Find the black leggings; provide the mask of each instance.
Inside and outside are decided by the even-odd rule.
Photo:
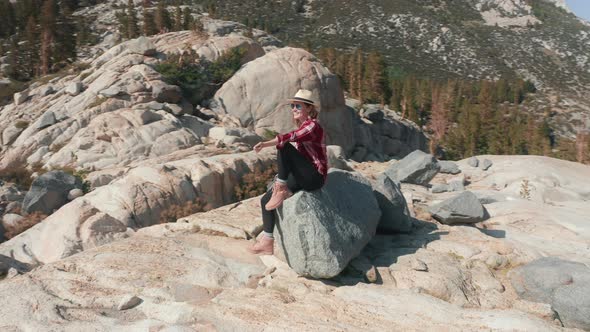
[[[307,159],[290,143],[286,143],[283,148],[277,150],[278,174],[279,179],[287,180],[287,185],[293,194],[302,189],[308,191],[320,189],[324,183],[324,179],[311,162]],[[274,229],[276,216],[274,211],[266,211],[265,206],[272,196],[272,188],[261,197],[261,204],[263,224],[263,230],[268,233],[273,233]]]

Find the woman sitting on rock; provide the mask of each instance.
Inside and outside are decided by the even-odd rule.
[[[266,147],[276,146],[277,152],[278,174],[273,186],[261,199],[261,204],[263,223],[263,233],[255,244],[249,249],[252,253],[261,254],[273,254],[274,239],[273,234],[276,216],[273,211],[295,192],[300,190],[313,191],[321,188],[325,181],[328,169],[324,139],[324,132],[317,120],[318,113],[310,90],[299,90],[292,99],[288,99],[292,113],[294,122],[299,128],[291,132],[277,135],[275,139],[254,145],[254,149],[257,153]]]

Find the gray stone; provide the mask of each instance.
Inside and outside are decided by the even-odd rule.
[[[358,174],[334,169],[330,169],[326,183],[322,189],[313,192],[301,191],[285,201],[277,211],[279,218],[276,231],[277,239],[285,254],[286,260],[294,271],[300,275],[318,278],[330,278],[337,275],[355,258],[374,235],[381,215],[377,201],[372,193],[372,189],[367,180]]]
[[[25,128],[18,128],[13,125],[9,126],[3,131],[2,136],[2,141],[3,145],[8,145],[12,143],[21,133],[24,129]]]
[[[448,199],[430,208],[429,211],[435,219],[442,223],[450,225],[460,223],[475,223],[483,221],[489,218],[489,214],[485,208],[479,201],[476,195],[469,191],[466,191],[456,196]]]
[[[442,160],[440,162],[439,160],[440,169],[440,173],[451,174],[457,174],[461,172],[461,171],[456,163],[452,161],[448,161]]]
[[[368,150],[363,146],[357,146],[352,153],[351,158],[353,160],[358,162],[362,162],[367,154]]]
[[[36,125],[37,129],[43,129],[53,125],[53,124],[57,123],[57,121],[55,115],[52,111],[46,111],[40,118]]]
[[[326,148],[327,152],[328,162],[328,167],[340,169],[348,171],[353,171],[352,167],[349,166],[345,158],[344,151],[341,146],[333,145],[328,145]]]
[[[450,191],[450,188],[448,184],[434,184],[433,186],[432,184],[431,192],[434,193],[441,193]]]
[[[421,185],[427,185],[430,180],[437,174],[440,168],[439,164],[433,156],[420,150],[416,150],[411,153],[396,163],[388,167],[388,168],[384,173],[395,182],[411,183]]]
[[[484,159],[481,165],[481,168],[485,171],[486,171],[493,165],[492,161],[488,159]]]
[[[23,90],[25,91],[18,92],[14,94],[14,103],[17,105],[19,105],[23,103],[28,99],[29,95],[29,94],[28,90]]]
[[[543,257],[511,271],[509,275],[512,285],[520,297],[526,300],[551,304],[561,320],[565,327],[590,330],[590,283],[590,269],[585,264],[560,259],[555,257]]]
[[[409,232],[412,227],[412,222],[407,204],[399,185],[384,174],[381,174],[377,179],[374,189],[374,193],[382,213],[378,228],[379,231],[390,232]]]
[[[182,94],[181,89],[177,86],[168,84],[164,82],[160,81],[153,81],[149,83],[151,83],[152,89],[152,97],[158,102],[163,103],[165,102],[174,104],[179,102],[182,98]]]
[[[384,115],[383,111],[377,108],[372,107],[367,109],[363,112],[363,116],[373,122],[378,122],[384,119]]]
[[[479,161],[476,157],[472,157],[468,159],[468,165],[472,166],[473,167],[478,167],[479,163]]]
[[[459,192],[460,192],[465,190],[464,181],[463,179],[459,179],[455,180],[452,180],[448,182],[448,184],[450,191]]]
[[[120,88],[115,86],[112,86],[108,88],[101,91],[100,92],[99,94],[105,97],[110,98],[114,97],[120,94],[121,93],[121,89]]]
[[[117,309],[121,311],[124,310],[130,309],[138,305],[143,301],[139,297],[130,295],[126,295],[120,302],[117,307]]]
[[[140,37],[127,42],[127,48],[131,53],[135,53],[144,55],[149,56],[156,54],[156,47],[154,43],[148,38],[144,36]]]
[[[77,188],[70,190],[68,194],[68,200],[73,200],[84,195],[83,191],[81,189]]]
[[[54,86],[48,85],[47,85],[40,88],[38,94],[42,97],[52,94],[56,92],[53,87]]]
[[[165,103],[163,107],[164,110],[176,116],[182,116],[184,113],[184,111],[182,107],[178,105]]]
[[[65,92],[72,96],[75,96],[82,92],[83,86],[82,82],[72,82],[74,83],[70,83],[65,89]]]
[[[61,171],[51,171],[40,176],[34,180],[23,201],[23,208],[25,212],[30,213],[38,211],[48,215],[63,205],[68,202],[68,193],[75,188],[81,188],[81,182],[79,178]]]

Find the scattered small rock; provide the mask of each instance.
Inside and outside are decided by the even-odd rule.
[[[37,129],[43,129],[57,123],[57,121],[55,115],[52,111],[46,111],[41,117],[38,123],[37,124]]]
[[[485,171],[486,171],[493,165],[492,161],[488,159],[484,159],[481,165],[481,168]]]
[[[472,157],[468,159],[468,165],[472,166],[473,167],[478,167],[479,163],[479,161],[476,157]]]
[[[120,88],[115,86],[112,86],[108,88],[101,91],[100,92],[99,94],[105,97],[110,98],[114,97],[120,94],[121,93],[121,89]]]
[[[419,259],[412,259],[411,264],[411,268],[416,271],[422,271],[426,272],[428,271],[428,267],[426,263]]]
[[[25,91],[18,92],[14,94],[14,103],[17,105],[19,105],[25,102],[29,96],[29,94],[28,90],[23,90]]]
[[[117,307],[117,309],[121,311],[124,310],[130,309],[138,305],[142,302],[144,302],[139,297],[130,295],[127,295],[122,299]]]
[[[71,190],[70,191],[68,194],[68,200],[73,200],[84,195],[83,191],[80,189],[76,188]]]
[[[477,196],[469,191],[465,191],[465,192],[444,201],[430,208],[429,211],[435,219],[442,223],[451,225],[458,223],[475,223],[486,220],[489,216],[489,214],[483,205],[478,200]]]
[[[72,96],[76,96],[77,95],[82,91],[83,87],[82,83],[80,82],[72,82],[74,83],[70,83],[65,89],[65,92]]]
[[[440,169],[440,173],[449,174],[457,174],[461,172],[461,171],[456,163],[452,161],[447,161],[443,160],[438,162],[441,167]]]
[[[449,185],[445,184],[434,184],[433,186],[432,184],[431,192],[434,193],[441,193],[450,191]]]

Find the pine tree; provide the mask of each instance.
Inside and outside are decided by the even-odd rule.
[[[122,38],[126,39],[128,35],[128,17],[125,11],[126,10],[116,11],[115,15],[117,19],[118,23],[118,30],[121,37]]]
[[[443,141],[449,125],[448,113],[448,97],[446,94],[446,89],[441,85],[433,87],[432,92],[432,107],[430,120],[428,126],[432,133],[430,149],[431,153],[435,155],[439,145]]]
[[[157,7],[156,11],[155,18],[156,27],[159,32],[160,33],[164,33],[170,31],[171,27],[171,20],[170,15],[165,6],[164,0],[160,0]]]
[[[349,59],[347,68],[349,91],[352,97],[359,99],[362,105],[365,100],[363,94],[363,77],[364,61],[363,54],[361,50],[357,48]]]
[[[579,163],[584,163],[588,161],[588,157],[587,153],[588,151],[589,137],[588,131],[580,129],[577,134],[576,137],[575,143],[576,159]]]
[[[77,6],[73,3],[63,4],[59,12],[57,26],[55,52],[55,62],[71,62],[75,61],[77,55],[76,44],[76,27],[72,16],[72,9]]]
[[[364,81],[363,87],[364,91],[363,94],[366,100],[372,102],[377,102],[383,105],[385,101],[384,98],[385,91],[384,86],[384,62],[382,56],[377,52],[370,52],[367,57],[366,68],[365,68],[363,81]]]
[[[142,31],[144,36],[150,36],[155,35],[158,31],[156,26],[153,12],[150,10],[148,10],[148,8],[151,4],[149,0],[144,0],[142,3]]]
[[[133,0],[128,0],[127,9],[127,21],[126,19],[127,27],[127,38],[130,39],[137,38],[139,35],[138,18],[137,18],[135,6]]]
[[[191,30],[191,28],[193,25],[193,19],[190,8],[189,7],[185,7],[183,10],[182,30]]]
[[[41,75],[45,75],[49,73],[50,68],[53,62],[53,45],[55,38],[56,26],[56,22],[58,14],[58,9],[54,0],[46,0],[43,4],[41,11],[40,24],[41,22],[41,37],[40,60],[40,71]]]
[[[183,19],[182,10],[178,4],[175,9],[174,21],[173,26],[173,31],[181,31],[183,27]]]
[[[27,25],[25,29],[25,36],[26,44],[23,56],[25,65],[23,69],[26,69],[27,73],[27,76],[31,78],[38,75],[39,55],[38,49],[39,49],[38,41],[39,39],[36,22],[34,17],[30,15]]]
[[[0,0],[0,38],[7,38],[15,33],[16,23],[15,18],[15,14],[14,5],[8,0]]]

